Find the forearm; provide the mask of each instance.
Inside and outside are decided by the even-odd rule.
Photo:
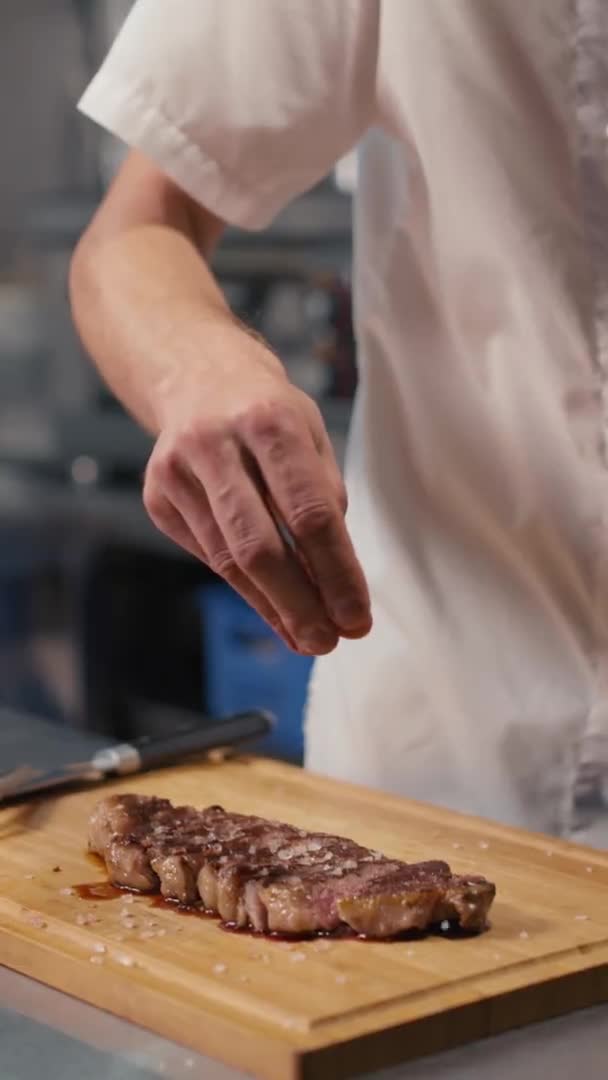
[[[104,378],[126,406],[147,429],[156,434],[160,428],[163,403],[174,381],[183,377],[186,370],[198,370],[203,381],[212,367],[229,363],[235,334],[240,333],[208,266],[189,238],[169,224],[142,224],[106,237],[93,233],[82,242],[73,259],[70,287],[75,322],[84,343]]]
[[[250,359],[283,369],[266,348],[244,331],[232,314],[207,263],[223,228],[222,223],[196,206],[138,155],[131,156],[76,250],[70,273],[70,293],[75,323],[85,346],[108,384],[141,424],[156,435],[162,427],[165,405],[177,383],[182,387],[195,379],[200,386],[211,380],[228,379]]]

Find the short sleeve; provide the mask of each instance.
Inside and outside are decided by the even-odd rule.
[[[351,148],[374,119],[379,0],[138,0],[101,68],[78,105],[82,111],[128,145],[143,152],[197,201],[231,224],[253,229],[265,227],[292,198],[313,185]]]

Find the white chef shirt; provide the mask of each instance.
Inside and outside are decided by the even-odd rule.
[[[356,213],[355,297],[360,379],[348,457],[349,525],[370,584],[376,625],[367,640],[344,641],[315,667],[308,710],[307,762],[314,770],[508,821],[562,833],[572,827],[576,780],[586,762],[608,765],[608,493],[605,390],[608,365],[608,6],[604,0],[170,0],[139,0],[80,105],[87,114],[151,158],[184,189],[225,221],[250,229],[263,228],[289,200],[316,182],[363,136]]]

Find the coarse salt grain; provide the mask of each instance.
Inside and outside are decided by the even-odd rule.
[[[487,850],[489,847],[489,843],[486,841],[483,841],[483,840],[479,842],[479,848],[483,850]]]
[[[33,880],[35,876],[36,875],[29,873],[31,874],[25,874],[24,877],[27,880]]]
[[[48,926],[46,922],[41,916],[34,913],[26,915],[26,921],[32,926],[39,929],[44,929]]]
[[[523,940],[529,939],[529,935],[528,931],[524,929],[520,932],[519,937]]]
[[[450,928],[450,924],[449,920],[443,920],[440,925],[440,929],[444,932],[448,932]]]
[[[103,954],[107,952],[107,947],[102,943],[97,943],[93,945],[94,953]]]
[[[592,872],[593,874],[593,867],[589,866],[588,865],[585,869],[587,873],[591,874]]]
[[[250,959],[257,961],[261,961],[265,963],[269,963],[269,958],[268,954],[262,954],[258,952],[254,952],[248,955]]]
[[[585,921],[589,920],[589,916],[586,914],[577,914],[575,917],[575,921]]]
[[[92,955],[88,958],[90,963],[95,965],[99,965],[103,964],[103,960],[102,956],[96,955]]]
[[[217,975],[224,974],[227,970],[226,964],[222,963],[218,963],[213,966],[213,973]]]
[[[85,926],[91,924],[92,920],[92,916],[85,914],[80,913],[76,915],[75,920],[76,924],[80,926]]]
[[[59,890],[60,895],[66,896],[75,895],[75,889],[71,887],[64,887]]]
[[[118,963],[125,967],[130,968],[135,966],[135,962],[131,956],[125,955],[121,955],[116,958]]]

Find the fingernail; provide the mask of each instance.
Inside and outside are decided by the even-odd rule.
[[[300,641],[301,648],[310,655],[321,655],[329,652],[333,650],[337,644],[338,636],[336,632],[324,626],[316,629],[315,632],[306,634]]]
[[[366,623],[357,627],[341,628],[341,636],[346,639],[355,640],[366,637],[371,631],[373,623],[372,624],[371,616]]]
[[[332,610],[333,617],[338,626],[344,629],[357,629],[365,627],[369,625],[371,617],[368,608],[362,606],[358,599],[346,597],[336,602]]]

